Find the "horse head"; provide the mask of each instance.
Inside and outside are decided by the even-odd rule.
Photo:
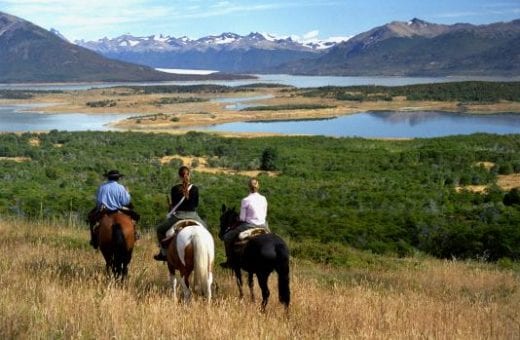
[[[239,214],[236,210],[235,207],[227,207],[224,203],[222,206],[220,220],[220,228],[219,237],[221,237],[230,229],[231,229],[237,225],[238,225],[239,221]]]

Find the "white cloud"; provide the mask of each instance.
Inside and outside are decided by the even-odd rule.
[[[303,35],[303,39],[314,39],[318,38],[319,34],[319,30],[315,30],[308,32]]]
[[[52,27],[57,29],[68,38],[72,40],[83,38],[93,38],[107,33],[118,28],[126,30],[129,28],[121,26],[164,20],[171,14],[171,6],[155,5],[143,0],[92,0],[84,1],[62,0],[0,0],[0,6],[1,10],[20,17],[48,29]]]

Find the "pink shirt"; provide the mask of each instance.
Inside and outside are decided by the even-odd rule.
[[[256,225],[263,225],[266,223],[267,207],[267,202],[266,198],[262,195],[258,193],[251,193],[241,201],[240,220],[244,222],[249,223]]]

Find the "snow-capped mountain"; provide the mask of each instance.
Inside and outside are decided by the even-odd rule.
[[[86,49],[68,42],[60,37],[57,31],[50,32],[26,20],[0,11],[0,82],[14,83],[19,82],[78,82],[101,81],[157,81],[176,80],[180,78],[170,74],[163,73],[141,65],[135,65],[105,58],[98,54]]]
[[[211,69],[228,72],[262,72],[280,64],[305,58],[316,58],[335,45],[349,39],[340,37],[323,40],[317,39],[316,35],[301,38],[297,36],[280,37],[270,34],[254,33],[244,36],[229,32],[195,39],[184,37],[177,38],[165,35],[141,37],[126,34],[112,39],[104,38],[97,41],[75,41],[77,45],[93,50],[108,57],[129,62],[142,64],[158,68],[174,68]]]
[[[208,48],[219,49],[250,49],[254,48],[265,49],[275,49],[294,50],[313,51],[326,49],[332,47],[341,42],[348,40],[348,37],[335,37],[322,40],[315,38],[301,38],[297,36],[290,36],[280,37],[275,35],[258,32],[243,36],[233,33],[223,33],[217,36],[208,36],[193,40],[187,37],[183,37],[177,38],[166,35],[139,37],[127,34],[111,39],[105,37],[96,41],[89,41],[79,40],[75,41],[76,44],[99,52],[144,51],[173,51],[204,50]]]

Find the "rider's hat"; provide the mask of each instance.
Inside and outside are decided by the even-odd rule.
[[[119,171],[117,170],[111,170],[104,174],[105,178],[106,177],[110,180],[117,180],[124,176],[123,174],[119,173]]]

